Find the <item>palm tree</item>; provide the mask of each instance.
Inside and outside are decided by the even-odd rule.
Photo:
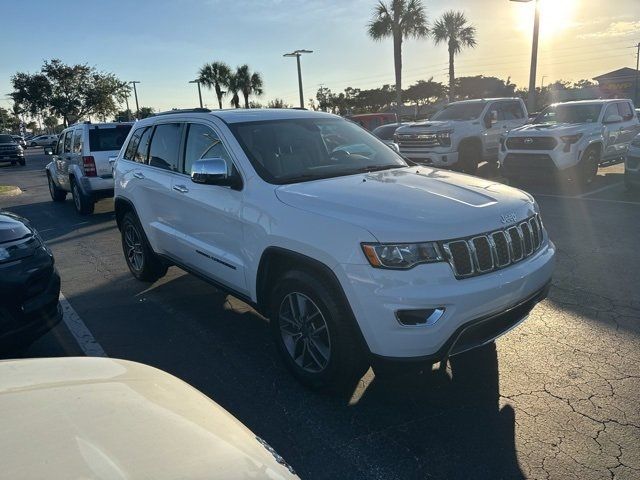
[[[228,65],[223,62],[212,62],[203,66],[199,71],[198,81],[208,89],[214,88],[218,100],[219,108],[222,109],[222,98],[225,93],[222,89],[223,87],[228,88],[229,78],[231,71]]]
[[[454,96],[454,83],[455,79],[454,68],[454,63],[455,55],[461,52],[462,48],[467,47],[475,47],[477,43],[475,37],[476,33],[476,29],[473,25],[468,25],[467,20],[463,12],[450,10],[444,13],[441,18],[436,21],[432,30],[432,34],[436,45],[442,43],[447,43],[449,56],[449,100],[451,101]]]
[[[232,108],[240,108],[240,103],[238,93],[240,89],[239,79],[236,73],[230,73],[229,76],[227,85],[228,93],[232,94],[231,103]]]
[[[425,37],[429,33],[426,14],[421,0],[390,0],[389,6],[380,0],[375,8],[372,19],[368,26],[368,35],[376,41],[389,37],[393,37],[394,53],[396,103],[398,111],[398,121],[400,121],[400,113],[402,102],[402,40],[410,37],[417,38]]]
[[[261,76],[258,72],[251,72],[248,65],[245,64],[237,68],[235,75],[237,79],[239,89],[242,93],[244,98],[245,108],[249,108],[249,96],[253,94],[258,96],[263,93],[263,82]]]

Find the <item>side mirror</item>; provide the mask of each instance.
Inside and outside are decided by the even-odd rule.
[[[44,147],[44,154],[47,155],[53,155],[53,148],[49,146],[50,147]]]
[[[230,173],[227,161],[221,158],[204,158],[193,163],[191,170],[191,180],[195,183],[211,185],[226,186],[236,188],[240,186],[240,180],[238,176]]]
[[[622,122],[623,120],[623,118],[619,115],[614,114],[607,116],[604,122],[606,124]]]

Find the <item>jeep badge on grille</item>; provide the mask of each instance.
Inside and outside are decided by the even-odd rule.
[[[503,224],[514,223],[517,219],[517,217],[516,212],[509,212],[511,213],[502,214],[501,217],[501,223]]]

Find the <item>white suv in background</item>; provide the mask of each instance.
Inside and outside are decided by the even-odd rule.
[[[619,159],[624,156],[631,141],[640,130],[640,123],[630,100],[595,100],[560,103],[552,105],[543,110],[530,124],[510,131],[501,141],[500,164],[502,175],[515,180],[526,177],[557,175],[574,177],[583,183],[590,183],[596,177],[599,165],[602,161]]]
[[[524,102],[519,98],[495,98],[452,102],[436,113],[429,120],[410,124],[399,128],[395,132],[395,140],[401,154],[416,163],[460,170],[467,173],[475,173],[480,162],[484,160],[497,162],[500,137],[511,129],[521,126],[527,121],[527,112]]]
[[[93,213],[95,202],[102,198],[113,196],[113,178],[112,169],[109,159],[117,154],[130,131],[132,123],[100,123],[94,124],[87,122],[71,126],[62,132],[54,149],[45,146],[45,154],[53,155],[52,160],[46,167],[49,188],[52,201],[61,202],[66,199],[67,192],[71,192],[76,210],[82,214],[89,214]]]
[[[330,114],[300,110],[194,110],[163,113],[137,122],[115,162],[115,211],[126,261],[135,278],[151,282],[164,275],[169,265],[176,265],[246,301],[270,319],[271,331],[285,364],[304,383],[313,387],[348,386],[370,366],[387,365],[389,361],[435,362],[490,342],[525,319],[535,304],[546,296],[554,266],[555,248],[543,227],[536,202],[529,194],[502,184],[448,171],[408,165],[398,153],[352,122]]]

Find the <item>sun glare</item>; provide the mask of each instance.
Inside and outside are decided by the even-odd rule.
[[[556,35],[571,26],[575,17],[575,11],[579,5],[578,0],[540,0],[540,38],[543,39]],[[516,12],[518,25],[520,30],[529,35],[531,34],[533,28],[534,10],[534,1],[526,4],[514,5],[514,9]]]

